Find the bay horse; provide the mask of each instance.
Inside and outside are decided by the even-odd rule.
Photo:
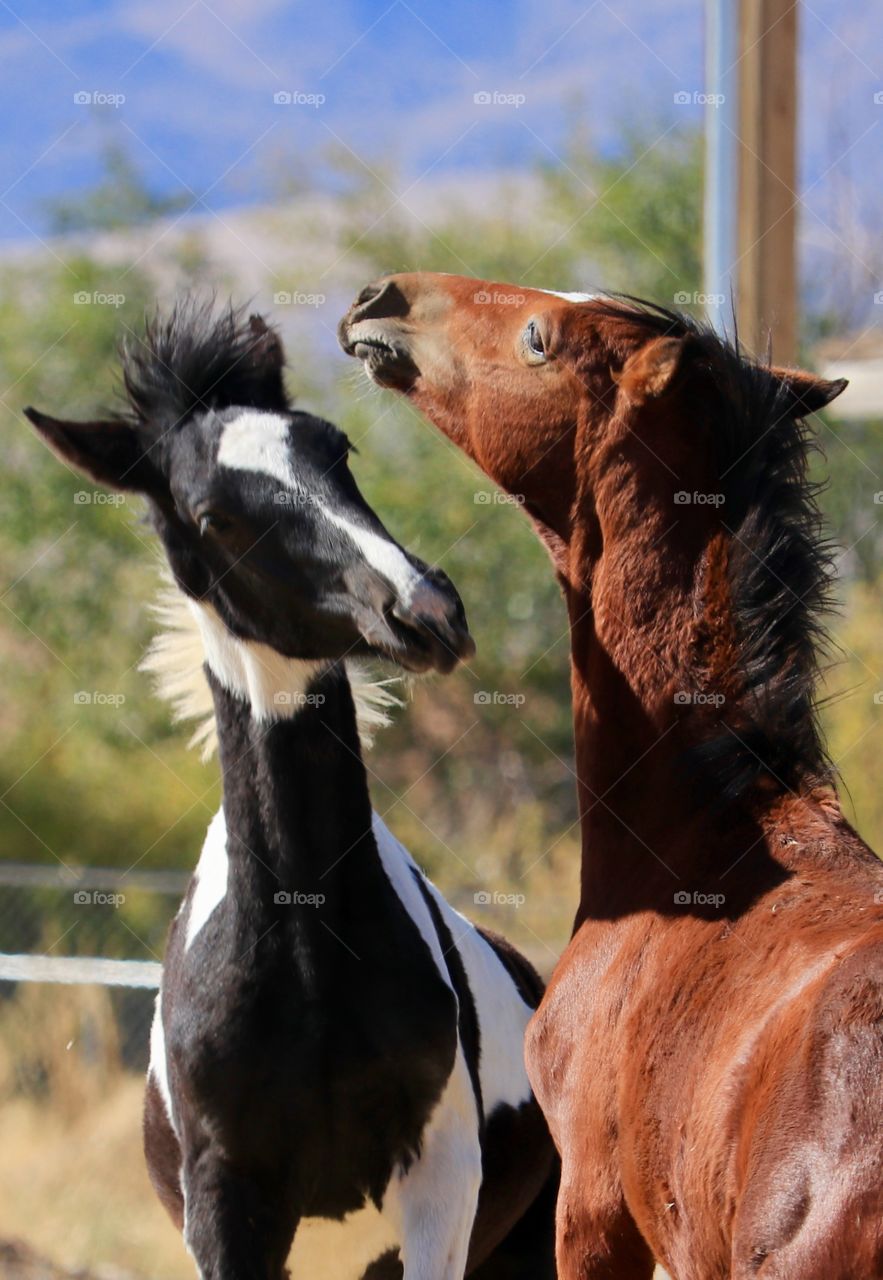
[[[556,1155],[523,1067],[523,1037],[543,987],[531,965],[501,939],[474,928],[449,906],[372,809],[359,738],[357,704],[367,698],[353,658],[384,657],[405,670],[448,672],[474,649],[459,596],[447,577],[398,545],[363,498],[348,467],[349,442],[333,424],[292,408],[284,389],[282,344],[263,319],[188,304],[150,325],[144,342],[123,355],[128,412],[107,420],[71,423],[28,409],[28,417],[59,457],[106,486],[143,495],[178,591],[174,625],[150,663],[186,710],[205,701],[198,682],[209,686],[223,778],[223,807],[212,821],[194,877],[170,931],[153,1031],[144,1116],[145,1153],[152,1182],[205,1280],[280,1280],[299,1229],[322,1230],[323,1262],[342,1280],[553,1279]],[[175,654],[190,652],[190,672],[176,668]],[[199,657],[193,686],[194,632]]]
[[[649,1278],[656,1258],[676,1280],[832,1280],[883,1275],[883,867],[842,814],[818,723],[815,696],[830,560],[807,467],[811,437],[805,419],[839,394],[845,384],[754,362],[736,345],[679,313],[635,299],[553,293],[436,273],[389,275],[367,285],[340,324],[340,341],[377,383],[402,393],[526,510],[550,553],[569,613],[578,797],[582,829],[581,894],[572,937],[527,1032],[528,1071],[563,1161],[556,1241],[559,1280]]]

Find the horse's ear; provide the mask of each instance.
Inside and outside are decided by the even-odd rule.
[[[795,417],[801,417],[820,410],[825,407],[841,394],[848,384],[848,379],[826,380],[806,371],[774,367],[771,372],[785,390]]]
[[[153,492],[160,486],[160,474],[144,450],[136,432],[131,425],[123,420],[115,419],[78,422],[57,420],[32,408],[25,408],[24,414],[59,457],[96,481],[111,488],[139,492]]]
[[[285,355],[281,339],[277,330],[268,324],[264,317],[253,313],[248,322],[252,337],[252,341],[249,348],[248,363],[264,384],[262,390],[267,408],[288,408],[288,401],[284,387],[283,375],[285,363]]]
[[[613,373],[614,380],[625,395],[634,402],[638,403],[661,396],[670,388],[681,366],[684,352],[684,341],[676,337],[659,337],[644,345],[627,360],[621,371]]]

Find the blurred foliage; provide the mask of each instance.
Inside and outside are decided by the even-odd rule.
[[[64,267],[52,261],[0,268],[0,384],[5,465],[0,477],[0,605],[0,673],[5,687],[0,744],[0,847],[6,860],[126,867],[191,867],[220,794],[215,763],[202,766],[136,669],[152,629],[148,603],[156,587],[159,553],[136,499],[117,505],[51,457],[20,414],[28,402],[62,416],[93,416],[115,399],[117,341],[130,329],[138,331],[156,285],[136,265],[125,272],[120,305],[91,301],[114,292],[105,267],[83,256]],[[337,420],[361,449],[352,465],[363,491],[399,540],[448,571],[463,595],[480,651],[469,667],[450,678],[418,682],[411,702],[367,759],[376,806],[453,899],[477,916],[473,893],[486,888],[526,895],[524,906],[486,919],[550,961],[568,929],[576,898],[578,847],[573,789],[566,615],[545,554],[520,510],[497,499],[489,482],[401,400],[371,391],[354,395],[356,369],[334,386],[316,374],[322,362],[301,349],[302,382],[291,382],[302,403]],[[454,206],[430,230],[395,208],[383,182],[340,171],[340,220],[325,233],[368,279],[376,270],[416,266],[568,288],[599,282],[669,301],[699,286],[699,145],[694,133],[671,133],[652,148],[637,134],[626,138],[619,156],[602,158],[576,133],[563,164],[539,172],[535,207],[501,201],[499,213]],[[880,491],[883,460],[880,424],[838,424],[833,420],[820,427],[832,479],[824,502],[841,546],[844,611],[833,627],[846,659],[831,677],[825,721],[864,835],[883,847],[883,797],[872,781],[883,743],[883,677],[879,674]],[[124,192],[116,204],[76,215],[92,227],[140,220],[152,197]],[[224,293],[224,280],[208,273],[197,235],[181,250],[179,280]],[[141,952],[122,936],[110,954],[147,954],[158,934],[150,914],[118,923],[145,940]],[[89,928],[67,934],[58,951],[89,949]],[[279,278],[291,287],[292,269],[279,262]],[[301,268],[296,283],[314,287]]]
[[[57,234],[87,231],[112,231],[140,225],[183,211],[198,201],[191,193],[183,192],[168,196],[159,194],[148,188],[125,147],[115,140],[106,146],[103,153],[104,178],[93,190],[70,199],[60,199],[47,202],[51,230]]]

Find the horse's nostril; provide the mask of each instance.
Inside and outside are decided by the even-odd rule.
[[[348,316],[348,322],[354,323],[362,320],[401,317],[408,313],[408,304],[401,291],[393,280],[386,279],[371,283],[361,291]]]
[[[363,288],[356,299],[356,307],[370,302],[381,292],[384,286],[381,284],[372,283]]]

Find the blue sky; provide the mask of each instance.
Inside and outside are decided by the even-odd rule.
[[[568,106],[578,102],[600,147],[612,147],[624,121],[643,122],[656,131],[699,115],[699,107],[674,105],[674,92],[702,90],[703,8],[701,0],[530,0],[431,0],[326,0],[320,4],[286,0],[71,0],[5,0],[0,6],[1,94],[4,119],[0,239],[26,240],[47,231],[44,201],[87,187],[98,178],[102,148],[110,140],[123,142],[157,191],[191,190],[195,211],[266,201],[294,157],[319,186],[328,177],[319,160],[331,145],[351,153],[356,165],[392,167],[408,182],[426,175],[525,167],[559,154]],[[873,98],[883,87],[883,27],[864,0],[805,0],[801,7],[801,178],[808,202],[821,209],[834,200],[841,175],[858,187],[870,210],[879,192],[883,105]],[[123,102],[81,105],[75,94],[107,95]],[[498,94],[497,102],[476,103],[476,93]],[[290,106],[273,101],[280,92],[295,96]]]

